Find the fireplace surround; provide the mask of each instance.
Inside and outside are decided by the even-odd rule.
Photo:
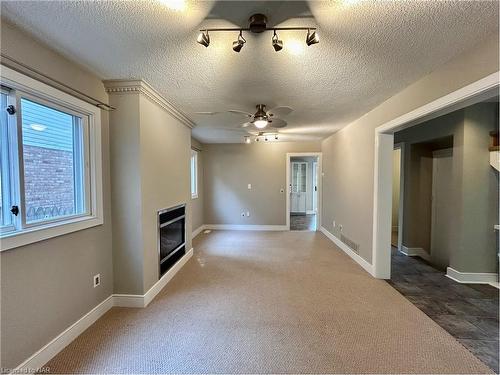
[[[159,277],[166,273],[186,252],[185,246],[186,242],[186,226],[185,203],[177,206],[158,211],[158,246],[159,268]]]

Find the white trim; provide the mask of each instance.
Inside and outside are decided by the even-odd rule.
[[[206,225],[202,225],[200,226],[196,229],[193,231],[192,232],[192,239],[193,239],[205,229],[206,229],[205,226]]]
[[[62,332],[39,350],[11,371],[12,374],[19,373],[26,373],[22,369],[34,370],[42,368],[43,366],[81,334],[110,309],[115,306],[122,307],[145,308],[167,284],[192,256],[194,251],[192,247],[169,271],[143,295],[114,294],[109,296],[103,301]]]
[[[114,306],[123,307],[130,307],[143,308],[148,306],[149,304],[155,297],[167,284],[175,275],[187,262],[192,256],[194,251],[192,247],[174,266],[170,269],[143,295],[117,294],[114,295]]]
[[[283,225],[250,225],[228,224],[205,224],[203,229],[218,230],[230,230],[253,231],[284,231],[288,230],[287,226]]]
[[[184,113],[178,109],[149,84],[143,80],[128,80],[107,80],[103,81],[107,93],[112,94],[141,94],[154,103],[158,105],[182,123],[189,128],[195,127],[195,123]]]
[[[358,254],[351,249],[339,239],[331,233],[325,228],[321,226],[320,230],[323,234],[333,242],[342,250],[363,268],[367,272],[371,275],[373,275],[373,266],[367,261]]]
[[[42,367],[75,339],[110,309],[113,307],[114,300],[114,296],[109,296],[103,301],[70,326],[22,363],[10,372],[14,374],[25,373],[22,369],[26,369],[30,370],[43,368]]]
[[[306,210],[306,215],[311,215],[316,214],[316,211],[312,210]]]
[[[394,149],[400,149],[400,185],[398,219],[398,228],[397,226],[398,234],[398,250],[401,250],[403,246],[402,241],[403,241],[404,221],[404,204],[405,182],[405,153],[406,147],[405,142],[401,142],[394,145]]]
[[[419,257],[427,261],[430,261],[430,254],[422,248],[416,247],[407,247],[403,245],[399,251],[404,255],[414,257],[414,256]]]
[[[290,157],[306,157],[310,156],[319,158],[317,159],[318,166],[318,189],[316,193],[317,195],[317,209],[316,226],[316,230],[319,231],[321,227],[322,223],[322,184],[323,180],[322,159],[322,152],[302,152],[298,153],[286,153],[286,183],[285,187],[286,201],[286,212],[285,210],[286,218],[286,230],[290,230],[290,178]]]
[[[0,251],[9,250],[32,243],[103,224],[102,168],[101,125],[101,109],[80,99],[0,64],[1,73],[1,83],[16,90],[20,90],[29,94],[79,113],[88,117],[89,140],[88,154],[89,152],[90,173],[88,177],[90,184],[90,206],[88,207],[90,214],[71,219],[54,222],[9,233],[2,234]]]
[[[456,270],[451,267],[447,267],[447,271],[446,276],[451,279],[455,281],[460,283],[479,284],[488,284],[496,286],[498,283],[498,273],[477,273],[461,272]]]
[[[391,209],[391,200],[387,200],[387,189],[392,190],[387,184],[392,174],[392,160],[387,158],[387,154],[393,150],[393,145],[388,142],[388,137],[393,137],[393,133],[402,129],[472,104],[496,95],[493,91],[499,86],[500,72],[495,72],[479,80],[446,95],[405,114],[383,124],[375,129],[374,189],[373,194],[373,242],[372,253],[374,272],[374,276],[378,278],[390,278],[390,238],[391,225],[390,221]]]
[[[490,165],[495,169],[498,171],[500,171],[500,151],[491,151],[490,154]]]

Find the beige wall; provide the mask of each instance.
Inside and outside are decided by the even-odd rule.
[[[335,220],[344,227],[343,234],[360,244],[359,253],[366,261],[372,262],[373,210],[374,156],[375,135],[373,130],[382,124],[492,73],[499,70],[498,58],[499,54],[498,36],[494,35],[475,49],[467,52],[453,59],[438,69],[408,87],[349,125],[322,142],[324,179],[323,180],[323,226],[332,233],[332,221]]]
[[[140,99],[140,148],[141,156],[140,163],[142,190],[142,222],[144,265],[144,293],[159,280],[159,263],[157,244],[157,212],[162,209],[186,203],[186,251],[191,248],[191,204],[190,179],[191,129],[180,122],[162,108],[141,94]]]
[[[104,219],[104,225],[61,236],[7,251],[1,253],[1,368],[13,368],[42,347],[111,294],[113,290],[112,247],[110,198],[108,112],[101,112]],[[100,100],[107,102],[107,97],[100,79],[81,68],[2,20],[1,25],[1,45],[3,53],[41,71],[54,78]],[[93,289],[93,275],[101,273],[101,285]]]
[[[396,133],[394,142],[405,142],[405,186],[403,244],[409,247],[419,247],[431,252],[431,262],[441,268],[452,267],[462,272],[496,272],[496,246],[495,233],[492,228],[498,221],[498,174],[489,164],[489,132],[496,129],[498,125],[498,114],[497,103],[480,103],[445,115]],[[447,148],[446,142],[439,141],[439,138],[453,136],[452,163],[448,172],[450,181],[447,195],[440,195],[445,202],[433,202],[441,207],[440,217],[447,216],[438,226],[431,227],[432,213],[432,195],[433,183],[436,179],[433,173],[433,150]],[[431,238],[436,243],[431,246]],[[444,181],[440,186],[445,189]]]
[[[210,144],[204,145],[205,218],[206,224],[270,225],[286,225],[286,153],[293,152],[319,152],[321,147],[320,142],[281,142],[255,143],[249,144]],[[241,217],[241,212],[250,211],[250,217]],[[252,185],[251,191],[247,187],[248,183]],[[284,193],[279,192],[283,187]]]
[[[111,148],[113,196],[113,236],[115,240],[113,248],[114,280],[114,292],[122,294],[144,294],[159,280],[157,221],[157,212],[162,209],[186,203],[186,250],[191,249],[191,215],[190,170],[191,130],[159,105],[137,91],[110,93],[110,103],[117,108],[110,115],[112,147]],[[105,85],[116,85],[111,81]]]
[[[204,150],[203,152],[204,145],[198,141],[191,137],[191,147],[198,152],[198,197],[194,199],[191,199],[192,224],[191,229],[193,231],[197,229],[205,223],[204,218]]]

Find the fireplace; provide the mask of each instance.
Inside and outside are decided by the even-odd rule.
[[[185,223],[185,204],[165,209],[158,212],[158,242],[159,264],[159,275],[160,277],[172,267],[185,253],[186,228]]]

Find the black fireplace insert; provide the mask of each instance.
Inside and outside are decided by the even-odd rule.
[[[158,212],[158,238],[159,266],[159,275],[160,277],[166,272],[186,253],[185,246],[186,235],[185,214],[185,204],[165,209]]]

